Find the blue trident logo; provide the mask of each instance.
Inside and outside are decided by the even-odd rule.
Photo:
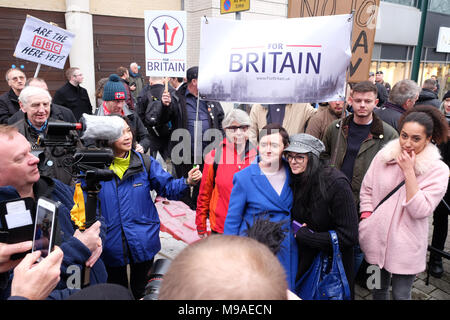
[[[158,28],[153,26],[153,29],[156,34],[158,41],[158,45],[160,46],[164,45],[164,53],[167,54],[168,52],[168,46],[173,46],[175,36],[177,32],[179,27],[175,27],[172,31],[170,42],[168,40],[169,27],[168,26],[165,22],[162,28],[163,32],[163,41],[161,41],[160,34]]]

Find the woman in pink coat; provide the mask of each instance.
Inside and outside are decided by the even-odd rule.
[[[443,197],[447,189],[449,169],[441,159],[439,151],[435,145],[446,141],[448,126],[444,116],[434,106],[418,106],[407,111],[399,121],[400,138],[388,143],[374,158],[363,180],[360,195],[360,203],[361,221],[359,225],[359,242],[367,262],[378,266],[381,270],[374,279],[373,300],[389,300],[389,286],[392,278],[392,291],[394,300],[409,300],[415,276],[426,269],[426,254],[428,242],[428,219]],[[374,211],[378,204],[404,180],[404,184]]]

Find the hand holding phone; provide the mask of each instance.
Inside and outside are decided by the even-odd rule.
[[[54,233],[55,233],[56,222],[58,203],[44,197],[38,199],[37,205],[33,238],[32,252],[37,251],[41,251],[41,255],[38,259],[38,262],[47,256],[53,249],[55,237]]]
[[[32,300],[43,300],[48,296],[58,283],[60,279],[60,268],[63,258],[63,253],[61,249],[55,246],[55,250],[52,252],[38,264],[34,263],[40,259],[42,251],[28,254],[14,270],[14,275],[11,287],[11,296],[20,296]]]

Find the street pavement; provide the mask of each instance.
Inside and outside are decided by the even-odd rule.
[[[434,278],[430,274],[428,286],[426,284],[427,272],[425,271],[421,273],[417,276],[413,286],[412,295],[412,300],[450,300],[450,261],[446,259],[443,259],[444,273],[441,279]],[[160,232],[162,250],[156,255],[155,260],[160,259],[168,259],[172,260],[179,252],[188,245],[182,241],[174,239],[169,233],[164,232]],[[355,300],[372,300],[372,295],[368,290],[356,285],[355,288]],[[429,224],[429,243],[431,243],[432,230],[432,217],[430,217]],[[447,237],[445,248],[445,252],[450,252],[450,237]]]
[[[427,274],[427,270],[417,275],[416,279],[413,285],[411,300],[450,300],[450,261],[446,259],[443,259],[444,275],[439,279],[435,278],[430,275],[428,285],[426,284]],[[372,300],[372,294],[366,289],[356,285],[355,288],[355,300]],[[433,229],[432,222],[433,220],[432,215],[429,219],[429,245],[431,241]],[[444,251],[450,252],[450,237],[447,238]],[[429,251],[427,254],[427,265],[428,263]],[[391,298],[392,300],[392,293]]]

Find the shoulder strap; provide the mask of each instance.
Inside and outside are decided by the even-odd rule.
[[[344,300],[350,300],[351,296],[350,288],[349,287],[348,280],[346,276],[344,266],[343,268],[342,256],[339,247],[339,243],[337,234],[334,230],[330,230],[329,233],[332,241],[333,247],[333,264],[335,263],[339,272],[344,292]],[[334,267],[333,265],[332,268]]]
[[[142,155],[143,160],[144,162],[144,166],[145,168],[147,173],[149,174],[150,172],[151,160],[150,156],[148,156]]]
[[[405,184],[405,180],[403,180],[400,184],[395,187],[390,193],[385,196],[375,208],[372,212],[373,212],[383,203],[389,198],[401,187]]]

